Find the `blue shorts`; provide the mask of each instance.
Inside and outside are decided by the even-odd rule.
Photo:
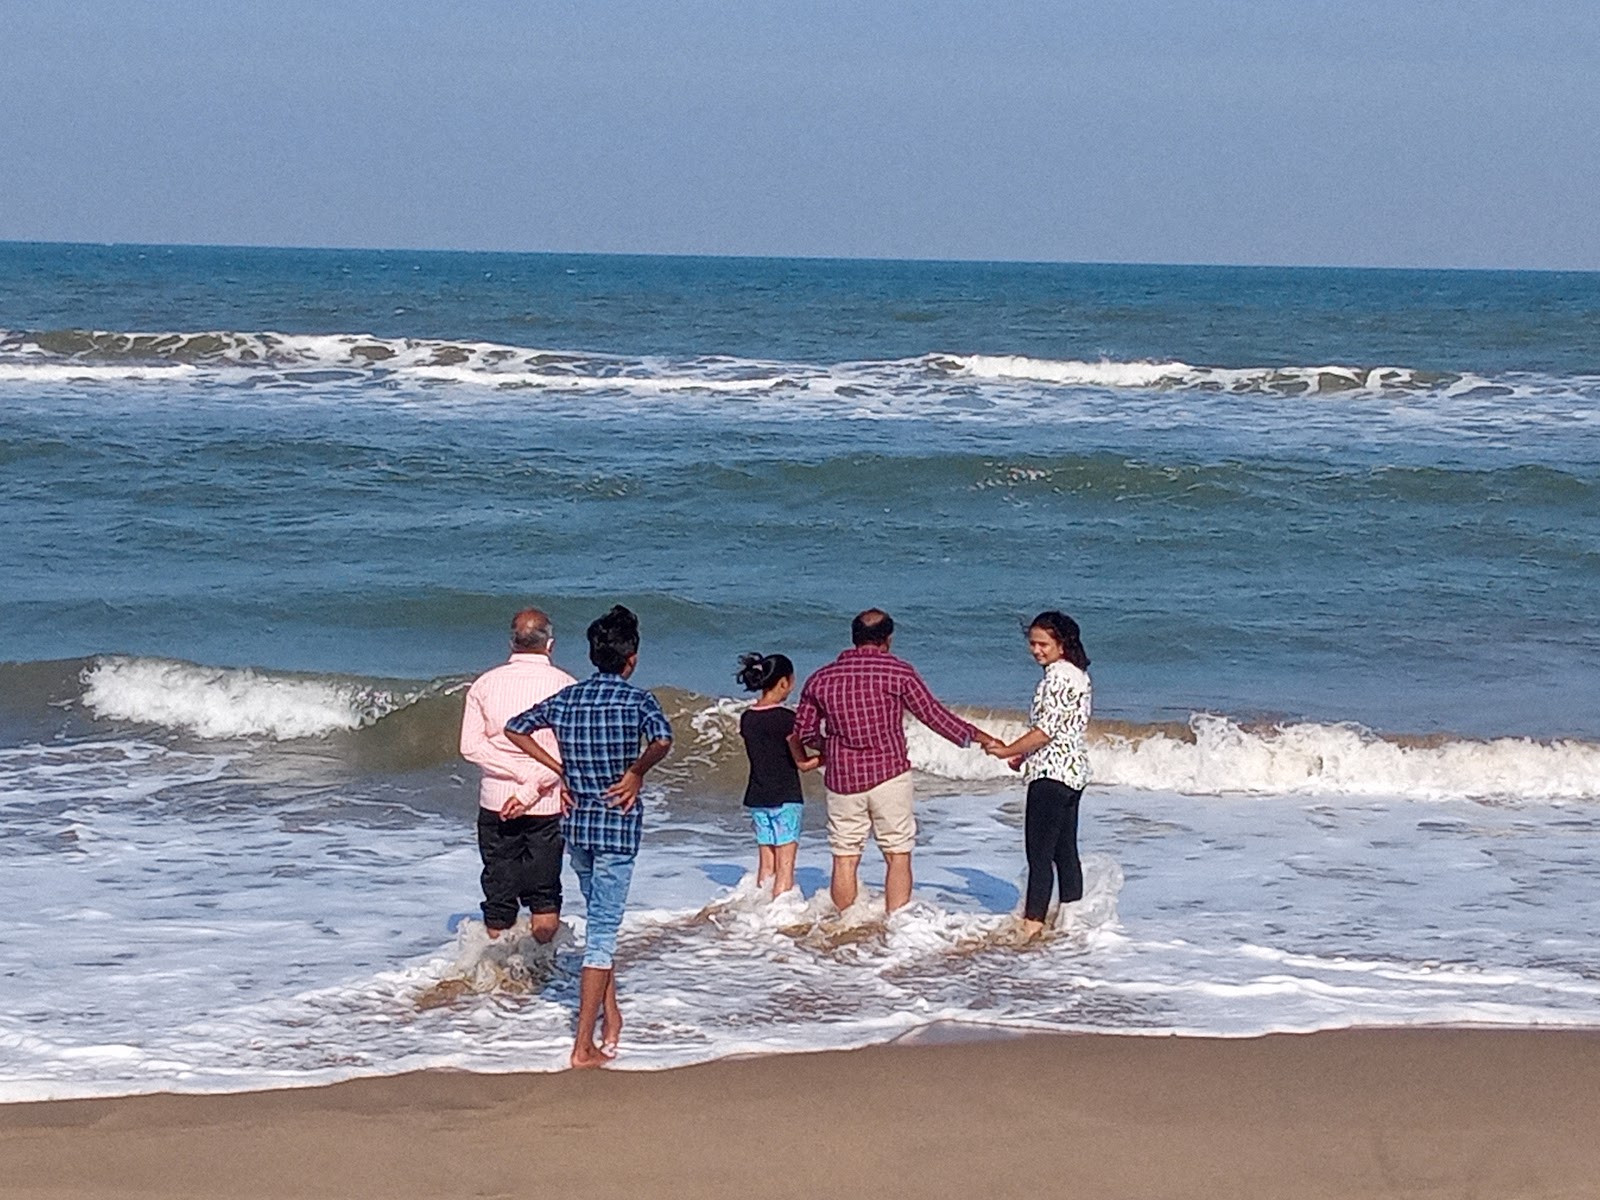
[[[803,804],[796,802],[773,807],[753,807],[748,810],[754,825],[758,846],[775,846],[798,842],[800,835]]]

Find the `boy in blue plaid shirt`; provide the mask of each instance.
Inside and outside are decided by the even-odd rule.
[[[578,1029],[570,1064],[576,1068],[601,1066],[615,1055],[623,1023],[615,989],[614,952],[641,837],[643,814],[639,795],[644,775],[668,753],[672,738],[671,726],[654,695],[628,682],[637,662],[639,642],[637,617],[625,607],[617,606],[590,624],[587,633],[596,674],[559,692],[506,723],[506,738],[562,778],[563,832],[587,907],[586,943],[580,986]],[[552,729],[560,746],[559,762],[530,736],[539,729]],[[593,1033],[603,1010],[601,1041],[597,1046]]]

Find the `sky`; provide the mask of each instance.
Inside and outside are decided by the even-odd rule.
[[[725,3],[587,0],[142,0],[0,0],[0,240],[23,240],[1065,261],[1600,269],[1600,4],[1592,0],[1391,0],[1339,3],[1310,0],[1122,0]]]

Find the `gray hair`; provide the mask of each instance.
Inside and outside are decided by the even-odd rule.
[[[527,608],[516,613],[511,622],[511,646],[515,652],[542,653],[548,650],[553,636],[551,620],[543,611],[535,608]]]

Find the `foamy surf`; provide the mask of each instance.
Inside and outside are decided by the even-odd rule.
[[[1295,722],[1266,726],[1249,725],[1219,714],[1195,714],[1185,727],[1096,723],[1091,729],[1090,754],[1095,784],[1206,796],[1391,797],[1429,801],[1456,798],[1540,803],[1600,800],[1600,745],[1587,741],[1390,735],[1352,723]],[[404,739],[411,753],[418,738],[431,739],[429,761],[445,761],[453,752],[459,708],[436,701],[461,686],[456,679],[400,685],[345,676],[306,676],[248,668],[219,668],[162,659],[102,657],[81,671],[82,705],[100,720],[166,727],[207,739],[295,740],[372,729],[402,710],[429,711]],[[679,736],[667,772],[686,789],[722,794],[741,786],[744,757],[736,726],[746,702],[665,689],[662,694]],[[908,717],[905,728],[912,767],[932,779],[955,783],[997,784],[1019,780],[1008,765],[973,748],[958,748]],[[1019,714],[969,709],[968,717],[1010,741],[1027,729]]]
[[[221,668],[161,659],[106,657],[97,660],[82,673],[83,703],[95,716],[105,720],[165,726],[213,739],[263,737],[281,741],[359,729],[416,700],[426,689],[400,693],[347,680],[295,676],[243,668]]]
[[[1423,738],[1381,734],[1354,723],[1297,722],[1263,727],[1247,725],[1218,714],[1195,714],[1182,737],[1163,727],[1091,728],[1090,757],[1096,784],[1199,795],[1385,797],[1430,800],[1457,798],[1533,801],[1590,800],[1600,798],[1600,744],[1575,740],[1542,741],[1523,737],[1468,739],[1439,735]],[[907,722],[908,746],[916,769],[952,781],[1016,779],[1006,763],[975,751],[958,749],[921,726]],[[1010,741],[1027,728],[1022,722],[973,714],[973,718]]]
[[[971,355],[939,359],[955,370],[975,378],[1024,380],[1068,386],[1173,390],[1194,390],[1282,396],[1356,394],[1378,395],[1435,392],[1445,396],[1470,394],[1486,388],[1511,387],[1472,373],[1428,372],[1400,366],[1356,366],[1335,364],[1246,367],[1196,366],[1184,362],[1051,360],[1017,356]]]
[[[1593,1024],[1600,1020],[1600,985],[1586,975],[1575,932],[1596,915],[1592,889],[1559,868],[1564,837],[1592,839],[1594,827],[1534,827],[1512,812],[1454,802],[1430,808],[1426,835],[1418,839],[1415,805],[1330,811],[1320,806],[1219,801],[1202,814],[1184,797],[1101,788],[1086,805],[1086,899],[1058,911],[1051,936],[1021,945],[1012,934],[1021,876],[1021,833],[993,797],[959,792],[923,798],[915,902],[886,921],[873,895],[841,919],[825,901],[825,849],[814,834],[801,844],[802,895],[763,899],[745,879],[718,890],[708,878],[752,854],[744,828],[675,825],[648,835],[619,949],[627,1027],[617,1069],[653,1070],[736,1055],[850,1048],[938,1027],[1227,1036],[1369,1024]],[[441,916],[472,904],[477,869],[467,814],[371,825],[349,813],[296,821],[259,803],[218,814],[231,844],[249,848],[219,881],[206,811],[175,786],[167,808],[128,805],[80,778],[69,820],[85,833],[65,859],[25,858],[11,863],[2,888],[17,915],[0,956],[0,1099],[295,1086],[433,1067],[486,1071],[561,1070],[569,1050],[584,914],[575,894],[554,951],[517,937],[490,941],[470,916],[446,937]],[[1543,865],[1539,875],[1507,881],[1481,856],[1507,852]],[[88,970],[113,922],[119,959]],[[20,815],[48,829],[52,808],[42,797]],[[1386,920],[1400,894],[1413,906],[1407,923]],[[1518,904],[1522,886],[1540,888],[1546,905]],[[207,908],[174,897],[213,897]]]
[[[936,400],[952,383],[1127,391],[1194,391],[1270,397],[1438,397],[1567,395],[1597,382],[1520,373],[1497,378],[1469,372],[1428,371],[1403,365],[1309,364],[1222,366],[1167,360],[1051,359],[1016,355],[931,353],[910,358],[829,363],[748,359],[720,355],[630,357],[466,340],[378,337],[361,333],[292,334],[242,331],[152,332],[62,331],[0,331],[0,381],[36,383],[163,380],[325,384],[335,379],[512,388],[649,397],[695,392],[754,398],[774,394],[790,405],[808,397],[863,415],[901,412],[918,397]]]

